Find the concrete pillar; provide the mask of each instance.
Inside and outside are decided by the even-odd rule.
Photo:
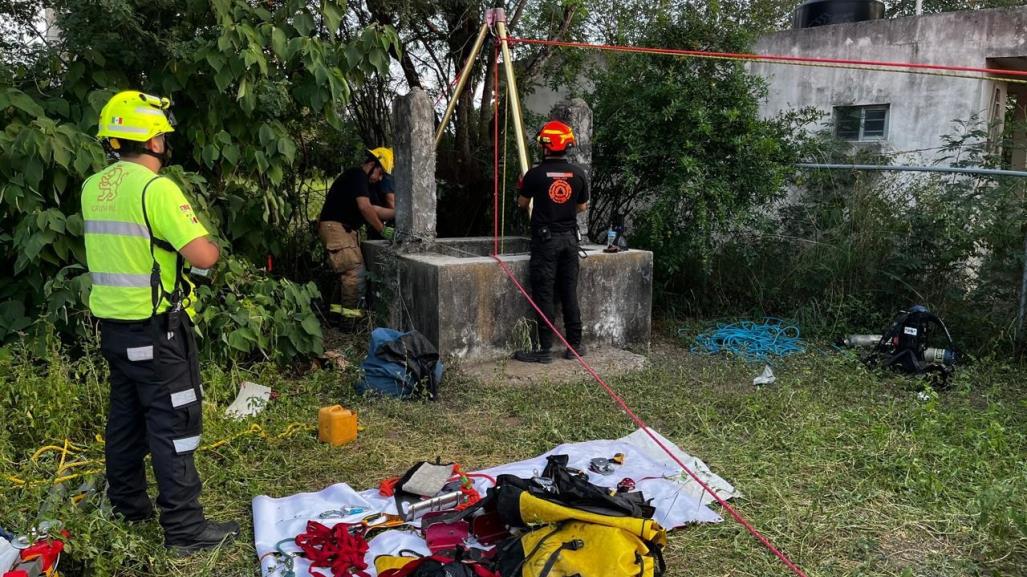
[[[396,98],[392,111],[393,141],[395,163],[393,174],[396,191],[396,216],[397,248],[402,251],[414,251],[425,250],[434,243],[436,236],[436,158],[434,142],[434,103],[422,89],[414,88],[406,95]]]
[[[577,98],[560,102],[554,105],[550,113],[550,119],[562,121],[570,126],[574,132],[577,142],[576,147],[572,148],[568,154],[569,161],[582,167],[591,179],[592,151],[592,111],[584,100]],[[578,227],[583,239],[588,238],[588,220],[590,211],[578,214]]]

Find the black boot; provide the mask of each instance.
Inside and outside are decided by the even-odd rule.
[[[235,538],[239,532],[239,524],[233,521],[221,522],[214,522],[208,521],[203,531],[193,538],[181,543],[166,543],[166,547],[173,556],[186,557],[205,550],[214,548]]]
[[[513,359],[522,362],[529,362],[547,364],[552,362],[552,357],[549,350],[541,350],[520,351],[514,352]]]
[[[587,347],[583,344],[573,345],[574,350],[576,350],[581,357],[585,357],[587,353]],[[576,358],[574,354],[570,348],[566,348],[563,355],[565,359],[571,360],[575,360]]]

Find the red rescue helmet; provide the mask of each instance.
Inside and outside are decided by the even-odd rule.
[[[559,121],[553,120],[545,123],[536,136],[536,140],[545,150],[558,153],[564,152],[570,147],[575,145],[575,137],[571,127]]]

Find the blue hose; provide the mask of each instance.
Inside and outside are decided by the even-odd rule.
[[[799,326],[784,323],[781,319],[767,318],[761,323],[750,321],[742,321],[732,324],[721,324],[696,336],[691,352],[707,354],[728,353],[739,356],[748,361],[765,361],[768,357],[777,356],[781,357],[804,352],[807,346],[800,338]],[[678,336],[685,336],[686,330],[681,328]]]

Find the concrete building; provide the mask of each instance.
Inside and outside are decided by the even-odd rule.
[[[750,71],[769,80],[769,97],[762,105],[762,114],[767,117],[791,109],[812,106],[825,113],[824,122],[837,137],[857,143],[877,143],[890,152],[928,159],[944,144],[943,136],[954,131],[954,121],[968,121],[975,116],[990,126],[993,142],[998,142],[1009,107],[1020,128],[1016,133],[1010,168],[1024,169],[1026,139],[1023,128],[1027,103],[1027,86],[1025,77],[987,77],[974,73],[959,73],[973,78],[959,78],[934,75],[756,63],[750,65]],[[829,25],[783,31],[760,38],[752,51],[759,54],[923,63],[1021,70],[1027,70],[1027,7],[957,12]]]

